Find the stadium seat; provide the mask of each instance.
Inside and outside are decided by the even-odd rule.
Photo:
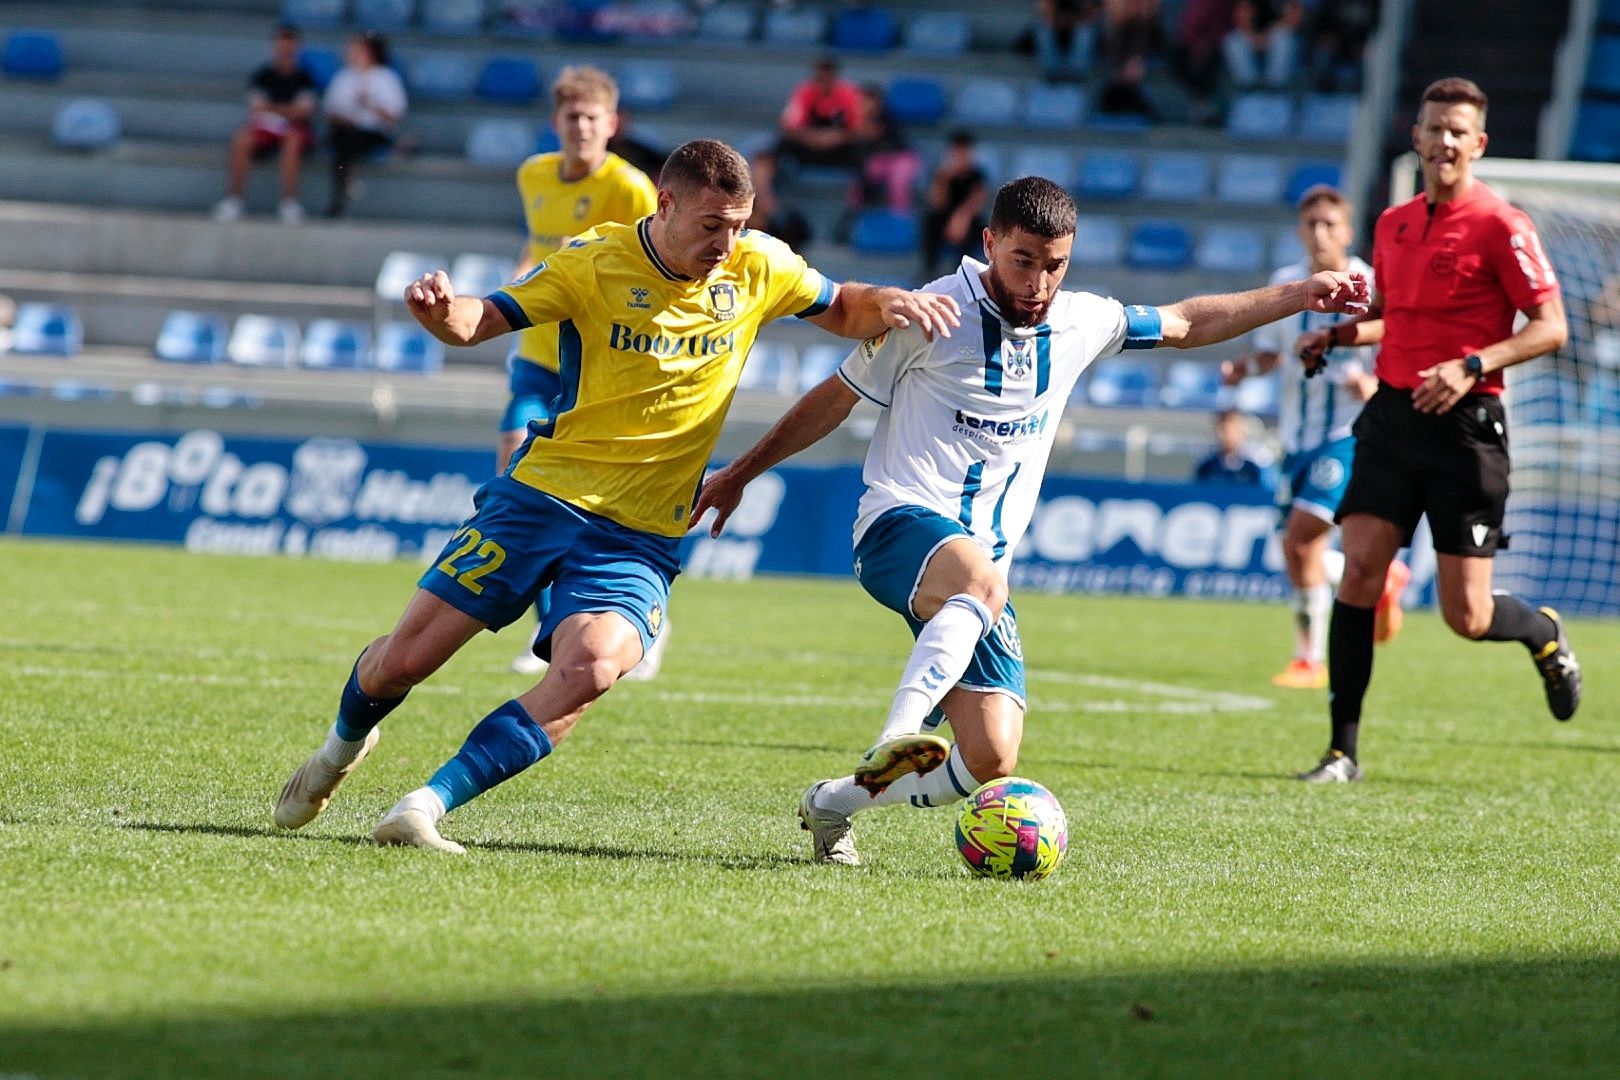
[[[1011,160],[1010,177],[1039,176],[1051,180],[1067,190],[1072,188],[1078,176],[1078,165],[1073,153],[1055,146],[1025,146],[1016,151]]]
[[[299,62],[309,73],[319,88],[324,91],[337,71],[341,66],[342,62],[337,52],[329,48],[307,46],[300,49]]]
[[[820,46],[827,36],[827,22],[824,13],[815,9],[787,10],[777,10],[769,11],[764,21],[761,34],[764,44],[800,49],[808,49]]]
[[[475,35],[481,32],[486,12],[484,0],[427,0],[421,7],[420,16],[423,29],[430,33],[444,35]]]
[[[618,68],[616,74],[622,106],[637,111],[664,111],[673,106],[678,98],[678,84],[675,66],[668,61],[654,60],[637,60],[626,62]]]
[[[1620,28],[1620,0],[1598,0],[1598,24],[1608,27]]]
[[[299,350],[300,334],[297,322],[291,319],[244,313],[236,318],[227,347],[227,356],[230,362],[244,366],[285,368],[293,366]]]
[[[1281,94],[1263,93],[1246,93],[1235,99],[1227,117],[1227,130],[1230,135],[1242,138],[1275,140],[1289,137],[1293,130],[1293,107],[1289,98]]]
[[[416,0],[352,0],[352,23],[359,27],[384,31],[396,31],[409,27],[415,17]],[[432,6],[438,0],[428,0],[428,6]]]
[[[374,292],[378,299],[389,302],[403,303],[403,291],[414,281],[426,273],[431,273],[447,267],[449,261],[439,255],[399,251],[394,251],[385,256],[374,283]]]
[[[530,121],[515,119],[494,119],[487,118],[477,120],[469,127],[465,147],[467,161],[476,165],[509,168],[516,166],[537,150],[537,134],[535,126]]]
[[[1571,144],[1570,156],[1581,160],[1605,162],[1620,162],[1620,102],[1586,100],[1581,103]]]
[[[934,124],[945,116],[947,104],[944,92],[939,83],[932,79],[919,77],[904,77],[894,79],[889,85],[886,96],[886,104],[892,118],[899,124]]]
[[[1284,200],[1291,206],[1295,205],[1304,192],[1317,185],[1327,185],[1338,189],[1341,184],[1341,168],[1336,162],[1311,162],[1298,165],[1290,176]]]
[[[753,38],[757,21],[757,9],[752,5],[744,3],[719,3],[705,11],[699,17],[695,35],[702,42],[724,44],[738,44],[746,42]]]
[[[1265,268],[1266,247],[1263,235],[1258,229],[1246,226],[1217,224],[1208,226],[1204,229],[1195,250],[1195,264],[1199,269],[1211,272],[1257,274]]]
[[[1123,262],[1125,251],[1125,229],[1117,218],[1081,214],[1077,218],[1071,260],[1076,265],[1095,267],[1115,267]]]
[[[1159,152],[1148,156],[1143,170],[1141,194],[1143,198],[1163,201],[1184,202],[1200,202],[1208,195],[1212,175],[1209,162],[1203,154],[1195,152]]]
[[[57,146],[75,149],[101,149],[117,144],[121,131],[120,117],[114,107],[106,101],[96,98],[79,98],[66,101],[56,110],[52,127],[52,140]]]
[[[970,48],[972,35],[971,23],[965,15],[955,12],[926,12],[914,16],[906,23],[903,36],[905,52],[917,55],[941,57],[955,57],[964,54]]]
[[[79,353],[83,346],[84,335],[82,323],[77,313],[71,306],[38,302],[17,304],[12,332],[12,351],[18,354],[71,357]]]
[[[229,324],[223,316],[179,310],[174,310],[167,315],[160,330],[154,350],[158,359],[168,362],[194,364],[218,364],[226,360],[226,346],[230,331]]]
[[[1090,403],[1099,407],[1144,408],[1154,404],[1157,375],[1157,365],[1151,361],[1132,357],[1111,357],[1097,362],[1091,367],[1086,388],[1086,396]]]
[[[794,392],[797,365],[795,349],[780,343],[762,340],[756,340],[748,356],[739,384],[740,389],[788,395]]]
[[[424,52],[411,57],[406,63],[407,80],[411,94],[419,98],[444,101],[458,101],[470,98],[477,76],[477,70],[473,61],[464,55],[450,52]]]
[[[1097,111],[1088,118],[1087,124],[1090,128],[1097,131],[1118,134],[1133,134],[1147,131],[1153,127],[1153,121],[1145,115],[1137,113],[1114,113]]]
[[[954,96],[953,107],[953,119],[960,124],[983,127],[1001,127],[1015,124],[1017,117],[1018,95],[1013,83],[1005,79],[989,78],[972,78],[963,83]]]
[[[1219,201],[1237,205],[1268,205],[1279,202],[1285,191],[1282,163],[1276,158],[1250,155],[1233,155],[1225,158],[1219,166],[1216,181],[1216,195]]]
[[[554,23],[554,34],[559,41],[570,44],[589,45],[612,44],[620,38],[622,24],[617,21],[618,10],[614,0],[565,0],[553,8],[562,16]]]
[[[379,330],[373,358],[376,369],[400,374],[434,374],[442,370],[445,356],[445,346],[414,321],[396,321],[383,322]]]
[[[1231,407],[1248,414],[1263,417],[1273,417],[1277,414],[1280,393],[1278,373],[1274,372],[1267,375],[1245,379],[1235,388],[1231,401]]]
[[[1595,38],[1592,43],[1586,78],[1586,89],[1620,95],[1620,34],[1605,34]]]
[[[526,57],[506,56],[495,56],[486,61],[481,70],[475,88],[477,98],[493,102],[520,105],[529,105],[536,101],[541,91],[540,73],[533,62]]]
[[[8,77],[47,80],[58,78],[64,71],[63,51],[58,37],[51,32],[19,29],[10,32],[6,37],[3,50],[0,54],[0,68]]]
[[[1351,137],[1358,105],[1357,96],[1349,94],[1312,94],[1305,98],[1301,107],[1298,133],[1301,140],[1345,144]]]
[[[1115,200],[1128,198],[1135,194],[1140,180],[1140,170],[1137,160],[1133,155],[1118,151],[1099,150],[1083,153],[1076,189],[1082,200]]]
[[[1021,114],[1022,125],[1039,128],[1071,129],[1078,127],[1084,118],[1085,96],[1081,88],[1073,85],[1038,82],[1030,84],[1024,96]]]
[[[1137,224],[1131,231],[1126,251],[1126,264],[1136,269],[1175,271],[1184,269],[1188,266],[1192,252],[1192,239],[1186,227],[1177,222],[1165,221],[1149,221]]]
[[[533,152],[541,154],[555,152],[561,149],[560,139],[549,122],[539,126],[537,133]]]
[[[806,346],[800,353],[797,374],[797,391],[802,394],[822,383],[835,372],[849,354],[850,350],[842,346],[823,343]]]
[[[76,379],[57,379],[50,386],[50,396],[56,400],[80,402],[85,401],[113,401],[118,397],[116,388],[109,384],[88,382]]]
[[[894,48],[900,37],[899,23],[891,12],[880,6],[846,7],[836,13],[832,22],[830,42],[833,47],[852,51],[881,52]]]
[[[346,0],[283,0],[280,11],[281,20],[302,29],[333,28],[341,24],[345,15]]]
[[[915,214],[882,209],[871,209],[862,212],[857,219],[851,235],[851,246],[858,254],[912,254],[917,251],[919,240],[919,226]]]
[[[1171,362],[1166,369],[1164,383],[1160,390],[1160,401],[1167,407],[1210,412],[1220,407],[1224,389],[1219,365],[1210,361],[1181,359]]]
[[[310,322],[304,334],[299,352],[301,367],[323,370],[355,370],[371,367],[370,328],[366,323],[327,318],[317,318]]]
[[[1270,249],[1270,265],[1275,268],[1293,264],[1305,260],[1306,252],[1295,228],[1279,229],[1272,241]]]
[[[452,286],[458,295],[486,296],[510,281],[516,268],[516,262],[511,257],[465,253],[454,258],[449,270]]]

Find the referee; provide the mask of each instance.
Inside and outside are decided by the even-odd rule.
[[[1411,538],[1420,517],[1427,515],[1437,555],[1439,600],[1446,623],[1457,634],[1473,640],[1518,641],[1531,652],[1554,717],[1569,720],[1581,700],[1580,669],[1556,611],[1492,589],[1492,557],[1507,540],[1501,533],[1510,472],[1501,370],[1555,350],[1567,340],[1567,324],[1557,281],[1531,220],[1474,177],[1472,165],[1485,152],[1487,97],[1471,80],[1446,77],[1425,89],[1412,135],[1424,179],[1424,194],[1382,213],[1376,226],[1373,253],[1377,290],[1369,313],[1301,337],[1300,359],[1319,369],[1328,347],[1377,344],[1378,389],[1355,424],[1356,445],[1351,480],[1337,513],[1346,565],[1329,626],[1331,745],[1325,757],[1298,779],[1320,783],[1360,781],[1357,740],[1362,704],[1373,666],[1374,614],[1390,561]],[[1515,333],[1513,326],[1519,312],[1527,319]]]

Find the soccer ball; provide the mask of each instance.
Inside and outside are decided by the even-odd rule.
[[[1050,875],[1059,866],[1067,847],[1067,824],[1065,814],[1055,797],[1039,783],[1016,777],[1002,777],[982,785],[967,798],[958,817],[955,834],[958,851],[969,868],[981,876],[997,878],[1039,879]]]

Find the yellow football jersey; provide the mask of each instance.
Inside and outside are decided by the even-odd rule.
[[[518,167],[516,179],[527,223],[529,262],[538,263],[573,238],[600,224],[633,222],[657,210],[656,188],[646,175],[620,157],[609,152],[602,164],[586,176],[570,182],[561,178],[562,154],[555,152],[530,156]],[[521,336],[514,356],[552,370],[557,371],[557,339],[554,325],[549,324],[528,329]]]
[[[553,420],[530,425],[534,435],[509,469],[514,479],[625,526],[670,537],[683,536],[695,494],[760,325],[787,315],[813,316],[827,309],[837,288],[782,242],[758,232],[744,232],[730,258],[703,280],[679,277],[662,264],[651,242],[648,218],[631,225],[604,225],[541,262],[526,277],[489,297],[513,328],[556,322],[561,393]]]

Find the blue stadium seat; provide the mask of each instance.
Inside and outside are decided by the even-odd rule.
[[[395,31],[408,27],[414,19],[416,5],[414,0],[353,0],[352,11],[352,22],[357,26],[368,29]],[[430,7],[437,1],[428,0]]]
[[[889,85],[886,96],[887,107],[893,119],[899,124],[928,124],[937,122],[945,116],[947,104],[944,90],[936,80],[922,77],[901,77],[893,80]]]
[[[537,151],[536,127],[529,121],[516,119],[494,119],[486,118],[474,121],[468,130],[465,146],[465,154],[468,161],[475,165],[495,167],[514,167]]]
[[[741,389],[788,395],[794,392],[797,364],[795,349],[790,346],[771,341],[756,340],[750,351],[738,385]]]
[[[1136,113],[1112,113],[1099,111],[1092,114],[1087,121],[1088,126],[1096,131],[1120,134],[1131,134],[1145,132],[1153,127],[1153,121],[1145,115]]]
[[[122,131],[118,113],[109,102],[95,98],[79,98],[66,101],[56,110],[52,127],[52,141],[58,146],[75,149],[102,149],[116,144]]]
[[[987,77],[970,79],[963,83],[954,96],[953,118],[956,122],[971,126],[995,127],[1012,125],[1017,119],[1018,94],[1014,84],[1007,80]]]
[[[1331,162],[1311,162],[1298,165],[1290,176],[1284,200],[1290,205],[1295,205],[1304,192],[1317,185],[1326,185],[1336,188],[1341,187],[1341,169],[1338,163]]]
[[[475,35],[481,32],[486,13],[484,0],[426,0],[419,13],[424,31],[440,35]]]
[[[339,26],[343,21],[347,0],[283,0],[280,11],[281,20],[303,29],[332,28]]]
[[[1585,161],[1620,162],[1620,102],[1586,100],[1579,107],[1570,153],[1572,157]]]
[[[298,325],[295,320],[245,313],[236,319],[227,346],[227,356],[230,362],[243,366],[284,368],[293,366],[298,353],[300,338]]]
[[[403,251],[394,251],[385,256],[374,284],[374,292],[378,299],[390,302],[403,303],[403,293],[407,286],[426,273],[431,273],[447,267],[448,261],[440,255]]]
[[[1178,222],[1166,221],[1149,221],[1137,224],[1131,231],[1126,251],[1126,263],[1136,269],[1175,271],[1185,269],[1189,264],[1192,252],[1192,240],[1187,228]]]
[[[1117,218],[1081,214],[1077,218],[1071,260],[1076,265],[1095,267],[1116,267],[1124,261],[1126,239],[1125,229]]]
[[[972,30],[970,20],[959,12],[926,12],[913,16],[907,23],[904,30],[904,49],[910,54],[941,57],[955,57],[964,54],[971,45]]]
[[[1118,151],[1098,150],[1086,152],[1082,157],[1076,193],[1083,199],[1102,200],[1130,198],[1136,192],[1140,179],[1140,168],[1134,155]]]
[[[533,152],[541,154],[560,151],[561,147],[560,139],[549,122],[539,125],[537,133]]]
[[[511,280],[516,267],[515,261],[510,257],[465,253],[456,257],[449,269],[452,286],[458,295],[486,296]]]
[[[419,98],[444,101],[458,101],[470,98],[478,71],[473,61],[464,55],[451,52],[423,52],[410,57],[406,62],[406,77],[411,94]]]
[[[1274,268],[1290,265],[1294,263],[1304,261],[1306,254],[1302,243],[1295,228],[1284,228],[1278,230],[1273,238],[1270,248],[1270,265]]]
[[[1216,195],[1219,201],[1237,205],[1270,205],[1282,199],[1285,189],[1282,163],[1276,158],[1250,155],[1233,155],[1225,158],[1219,166],[1216,182]]]
[[[0,54],[0,69],[9,77],[47,80],[59,77],[64,69],[63,49],[55,34],[45,31],[17,29],[7,34],[3,50]]]
[[[1586,89],[1620,94],[1620,34],[1606,34],[1593,39],[1586,76]]]
[[[300,351],[300,364],[306,368],[324,370],[356,370],[371,367],[370,328],[364,323],[327,318],[317,318],[310,322],[303,336]]]
[[[536,101],[541,91],[540,73],[533,61],[525,57],[509,56],[495,56],[486,61],[479,75],[475,88],[476,96],[487,101],[528,106]]]
[[[117,389],[108,384],[88,382],[76,379],[58,379],[51,384],[50,393],[52,398],[62,401],[111,401],[117,398]]]
[[[230,330],[227,320],[223,316],[179,310],[174,310],[167,315],[160,330],[154,350],[157,357],[165,362],[196,364],[220,364],[226,359],[226,346]]]
[[[1025,176],[1039,176],[1051,180],[1067,190],[1072,188],[1078,176],[1078,164],[1073,153],[1055,146],[1024,146],[1012,156],[1010,178]]]
[[[757,10],[753,5],[745,3],[719,3],[705,11],[699,17],[695,35],[700,41],[724,44],[737,44],[749,41],[753,38],[758,18]]]
[[[1086,391],[1089,402],[1099,407],[1144,408],[1154,404],[1157,376],[1157,365],[1151,361],[1132,357],[1111,357],[1099,361],[1090,368]]]
[[[12,351],[19,354],[72,357],[82,350],[84,336],[82,322],[72,306],[28,301],[17,305],[12,333]]]
[[[1599,0],[1598,20],[1600,25],[1620,28],[1620,0]]]
[[[336,51],[330,48],[306,46],[300,49],[299,62],[312,77],[320,90],[324,91],[342,64],[341,59]]]
[[[1354,94],[1311,94],[1303,100],[1299,122],[1299,137],[1305,140],[1343,144],[1351,138],[1358,101]]]
[[[678,84],[676,70],[671,62],[659,60],[634,60],[622,64],[616,73],[622,106],[637,111],[662,111],[674,106],[678,96]]]
[[[434,374],[442,370],[445,356],[445,346],[414,321],[397,320],[383,323],[379,329],[373,357],[375,368],[382,371],[405,374]]]
[[[1275,371],[1267,375],[1245,379],[1235,388],[1230,406],[1248,414],[1267,418],[1276,416],[1280,397],[1279,376]]]
[[[900,25],[892,13],[880,7],[863,6],[843,8],[833,18],[830,42],[833,47],[853,51],[882,52],[894,48],[900,37]]]
[[[762,41],[769,45],[802,49],[815,48],[823,43],[827,35],[827,19],[822,11],[811,9],[797,10],[772,10],[766,16],[762,29]]]
[[[1207,158],[1199,152],[1159,152],[1148,156],[1143,172],[1141,193],[1143,198],[1165,201],[1184,202],[1200,202],[1208,195],[1211,179],[1211,170]]]
[[[1266,247],[1264,237],[1259,229],[1246,226],[1217,224],[1204,228],[1195,252],[1195,263],[1199,269],[1212,272],[1256,274],[1265,269]]]
[[[823,343],[806,346],[800,354],[797,372],[797,391],[801,393],[808,391],[823,382],[834,373],[851,351],[847,347]]]
[[[851,235],[851,246],[856,252],[866,254],[911,254],[917,251],[919,240],[919,224],[915,215],[908,212],[897,212],[884,209],[868,209],[858,216]]]
[[[1160,400],[1165,406],[1207,412],[1219,408],[1222,402],[1224,389],[1219,366],[1214,362],[1182,359],[1171,362],[1166,369],[1164,383],[1160,390]]]
[[[1026,127],[1070,129],[1080,126],[1085,114],[1085,97],[1083,89],[1073,85],[1038,82],[1030,85],[1025,94],[1022,106],[1021,121]]]
[[[1227,119],[1227,130],[1230,135],[1243,138],[1275,140],[1287,138],[1293,133],[1293,109],[1291,100],[1282,94],[1264,93],[1246,93],[1233,100]]]

